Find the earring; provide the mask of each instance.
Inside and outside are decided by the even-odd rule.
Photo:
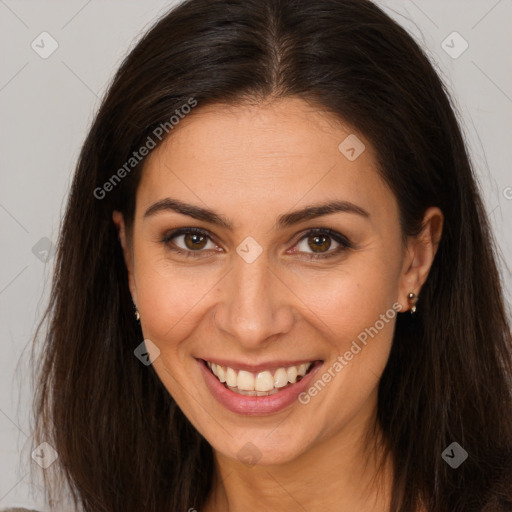
[[[418,298],[416,294],[412,292],[408,294],[408,301],[411,307],[410,312],[411,310],[411,314],[414,314],[416,311],[416,304],[418,300]]]
[[[134,313],[136,321],[139,321],[140,319],[140,315],[137,307],[133,301],[132,302],[135,311],[134,312]]]

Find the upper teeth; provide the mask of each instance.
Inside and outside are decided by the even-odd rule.
[[[238,387],[239,390],[248,391],[258,391],[265,392],[284,387],[289,383],[295,383],[298,377],[303,377],[314,362],[304,363],[297,366],[283,367],[276,370],[273,375],[268,369],[255,374],[244,370],[236,370],[229,367],[225,367],[209,361],[207,363],[215,376],[223,383],[225,382],[229,387]]]

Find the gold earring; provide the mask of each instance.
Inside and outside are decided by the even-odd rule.
[[[408,301],[411,307],[410,310],[412,315],[413,314],[416,312],[416,304],[418,300],[418,298],[416,294],[412,292],[408,294]]]
[[[140,315],[137,307],[133,302],[133,304],[135,311],[134,313],[136,321],[139,321],[140,319]]]

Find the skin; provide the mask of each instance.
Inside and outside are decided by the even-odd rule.
[[[376,471],[384,440],[371,430],[376,415],[378,383],[389,356],[395,319],[390,320],[320,393],[305,405],[295,402],[283,411],[265,416],[246,416],[228,411],[211,396],[194,358],[234,360],[254,364],[271,360],[323,360],[327,370],[364,329],[371,326],[397,302],[404,312],[408,309],[408,292],[419,294],[431,266],[441,236],[443,216],[438,208],[427,209],[422,232],[418,237],[402,240],[396,198],[377,173],[375,153],[367,138],[337,118],[295,97],[253,105],[199,107],[174,129],[171,136],[148,156],[137,193],[133,233],[128,233],[121,212],[112,214],[124,251],[131,293],[138,310],[145,339],[150,339],[161,351],[153,363],[158,376],[196,429],[208,440],[214,450],[216,470],[212,494],[202,512],[274,510],[321,510],[328,512],[388,510],[393,469],[387,460],[380,472]],[[344,211],[310,219],[280,230],[273,226],[280,215],[329,200],[346,200],[366,210],[368,217]],[[169,210],[143,217],[149,206],[167,197],[213,210],[234,224],[231,230]],[[339,244],[330,237],[331,246],[315,250],[314,240],[303,235],[311,228],[329,228],[347,237],[353,246],[330,258],[314,260],[307,256],[335,251]],[[161,241],[170,230],[193,226],[209,231],[214,238],[188,258],[171,251],[172,243],[192,253],[198,242],[181,235],[166,243]],[[349,134],[356,134],[367,148],[355,161],[349,161],[337,147]],[[254,238],[264,251],[256,260],[248,264],[235,250],[248,235]],[[237,455],[248,441],[257,447],[259,458],[254,466],[243,463]]]

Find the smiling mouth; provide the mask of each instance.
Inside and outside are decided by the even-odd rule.
[[[295,366],[283,367],[272,370],[266,370],[258,372],[251,372],[244,370],[238,370],[208,361],[203,362],[209,368],[211,372],[226,388],[235,393],[247,396],[269,396],[280,392],[292,386],[298,382],[311,371],[316,361],[313,361]]]

